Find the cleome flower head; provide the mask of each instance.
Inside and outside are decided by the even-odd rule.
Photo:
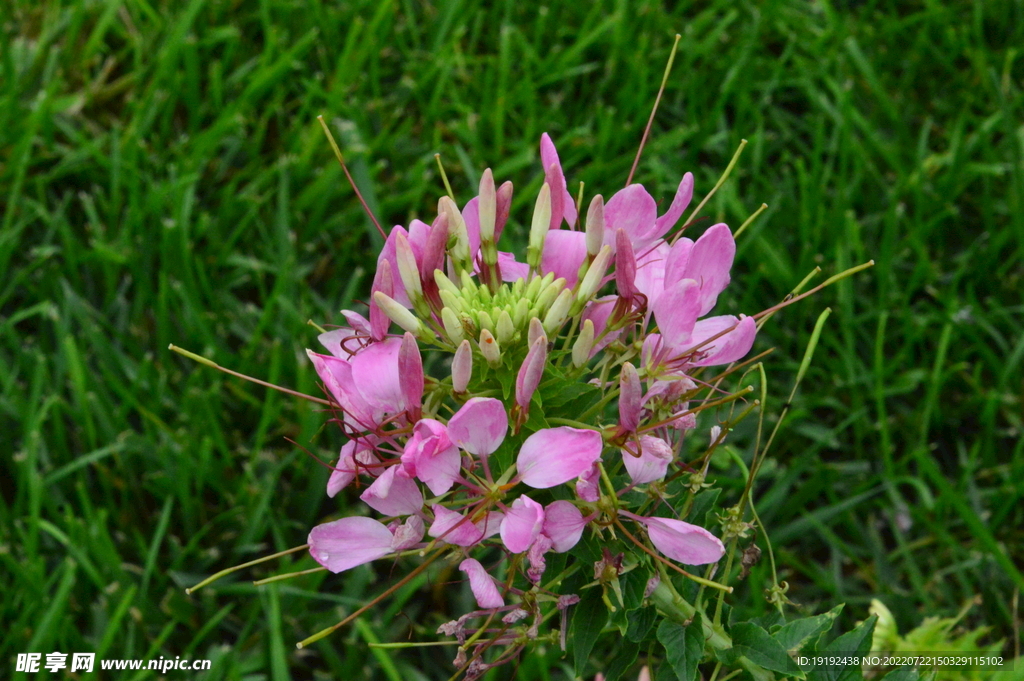
[[[549,556],[573,551],[588,532],[614,562],[602,558],[601,579],[588,587],[616,590],[620,571],[642,569],[654,579],[669,566],[715,564],[724,554],[724,544],[708,530],[681,519],[662,501],[667,478],[695,472],[680,456],[684,438],[696,425],[698,375],[705,367],[740,361],[750,350],[757,330],[752,317],[709,316],[730,280],[735,244],[728,226],[716,223],[694,241],[675,229],[693,194],[693,176],[685,174],[663,215],[644,186],[632,183],[607,200],[595,195],[584,212],[570,195],[554,143],[545,133],[540,149],[545,181],[535,200],[526,251],[520,255],[498,250],[497,243],[509,219],[513,184],[496,185],[491,170],[484,171],[477,194],[462,206],[443,196],[433,219],[392,228],[377,262],[368,316],[346,309],[347,326],[320,335],[325,352],[307,352],[347,439],[326,488],[331,497],[359,481],[360,497],[379,517],[347,517],[312,528],[308,540],[310,555],[332,573],[407,553],[455,559],[480,608],[441,630],[473,641],[472,619],[499,614],[507,626],[487,642],[515,652],[540,637],[543,607],[566,607],[580,595],[560,592],[561,581],[544,582]],[[480,673],[487,665],[478,654],[466,674]]]

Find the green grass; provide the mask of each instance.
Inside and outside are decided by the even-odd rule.
[[[61,2],[8,4],[0,29],[0,608],[2,663],[22,651],[94,651],[104,658],[188,656],[214,659],[212,678],[419,678],[446,678],[450,649],[401,652],[381,666],[366,641],[416,638],[464,606],[437,571],[365,616],[363,622],[301,653],[291,644],[330,623],[390,582],[392,567],[362,568],[338,577],[318,574],[258,590],[246,580],[312,565],[311,558],[284,559],[188,597],[182,589],[217,569],[302,543],[311,525],[344,507],[323,494],[327,473],[285,437],[330,457],[340,442],[314,408],[190,364],[165,349],[173,342],[234,369],[313,393],[316,379],[301,350],[316,343],[307,319],[337,324],[339,309],[366,295],[379,239],[346,184],[314,117],[330,120],[371,209],[389,225],[428,215],[443,191],[432,156],[438,151],[463,202],[485,166],[517,184],[509,244],[522,236],[525,211],[541,182],[536,143],[543,130],[553,135],[570,179],[608,196],[624,183],[676,30],[683,42],[636,179],[666,200],[685,170],[696,173],[698,196],[709,189],[743,137],[751,142],[737,170],[704,212],[737,227],[764,200],[770,209],[743,236],[725,307],[750,313],[778,301],[817,264],[828,274],[873,257],[876,267],[782,313],[760,335],[759,348],[772,347],[770,416],[778,415],[819,309],[835,311],[758,487],[757,504],[799,608],[818,613],[846,600],[843,627],[865,617],[872,596],[887,602],[905,632],[927,615],[954,615],[969,598],[982,597],[964,621],[1013,642],[1013,593],[1024,585],[1024,378],[1024,54],[1024,7],[1018,1],[890,3],[704,2],[668,14],[655,2],[548,3],[419,2]],[[524,660],[519,678],[565,678],[556,650]],[[732,600],[743,613],[763,612],[761,565]],[[726,487],[740,475],[734,468],[718,472]]]

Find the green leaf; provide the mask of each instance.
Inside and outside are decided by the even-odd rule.
[[[697,678],[698,664],[704,653],[704,635],[699,612],[694,617],[690,624],[685,627],[679,624],[665,619],[658,627],[657,638],[666,649],[666,660],[675,672],[678,681],[693,681]]]
[[[801,679],[805,677],[804,673],[780,643],[773,638],[761,627],[751,622],[742,622],[733,626],[730,632],[733,640],[733,647],[719,653],[718,657],[724,664],[735,665],[740,657],[745,657],[755,664],[765,669]]]
[[[611,662],[604,673],[605,681],[617,681],[636,661],[639,652],[640,646],[634,643],[626,643],[619,646],[619,652]]]
[[[706,489],[695,495],[690,511],[687,516],[686,522],[704,527],[705,526],[707,513],[715,507],[715,504],[721,492],[721,488],[714,488],[712,489]]]
[[[820,653],[824,655],[843,656],[855,657],[866,654],[870,649],[876,616],[871,616],[852,631],[838,637]],[[809,681],[851,681],[863,679],[863,673],[859,664],[849,666],[819,666],[812,669],[808,677]]]
[[[916,668],[908,666],[905,666],[891,671],[882,678],[882,681],[918,681],[920,678],[920,674]]]
[[[628,626],[625,635],[630,642],[641,643],[649,634],[658,618],[657,609],[652,606],[648,606],[632,611],[628,619]]]
[[[800,619],[787,623],[772,636],[788,651],[797,651],[813,638],[815,639],[832,628],[836,619],[845,605],[840,604],[828,612],[820,615]]]
[[[571,640],[569,644],[573,654],[575,672],[576,676],[581,676],[586,666],[595,643],[608,618],[607,608],[602,599],[600,589],[594,588],[586,591],[579,603],[575,605],[570,627]]]
[[[541,390],[544,396],[544,403],[548,409],[561,407],[584,396],[596,396],[601,392],[597,386],[582,382],[566,383],[567,379],[557,384],[552,384],[548,390],[546,385],[541,385]]]

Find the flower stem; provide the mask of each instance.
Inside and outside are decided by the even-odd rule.
[[[221,578],[239,570],[278,558],[293,553],[309,548],[307,543],[303,545],[263,557],[235,566],[220,571],[214,574],[192,587],[185,589],[185,594],[190,595],[205,586]]]

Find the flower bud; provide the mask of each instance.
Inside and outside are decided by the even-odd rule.
[[[500,344],[507,344],[512,340],[515,333],[515,326],[511,317],[508,311],[502,310],[498,316],[496,324],[496,336]]]
[[[372,296],[379,291],[390,297],[393,293],[393,282],[390,263],[387,259],[380,261],[371,290],[370,314],[371,336],[376,340],[383,340],[387,334],[390,324],[387,316]]]
[[[605,245],[601,249],[579,286],[576,297],[576,302],[572,309],[571,314],[577,314],[587,302],[591,300],[600,288],[610,260],[612,256],[611,246]]]
[[[539,338],[544,338],[546,343],[546,335],[544,331],[543,325],[539,318],[533,317],[530,321],[528,329],[528,337],[527,335],[528,346],[532,347]]]
[[[452,363],[452,380],[454,393],[464,393],[468,386],[472,373],[472,349],[468,340],[462,340],[455,353]]]
[[[496,332],[496,324],[488,312],[482,310],[477,312],[477,318],[480,328],[489,330],[493,333]]]
[[[422,360],[417,341],[412,333],[406,332],[403,337],[398,356],[399,374],[399,385],[406,403],[406,408],[413,421],[418,420],[425,386]]]
[[[604,203],[601,195],[595,195],[591,202],[587,213],[585,230],[586,232],[586,244],[587,252],[591,257],[595,257],[599,252],[602,246],[604,239],[605,226],[604,213]]]
[[[495,242],[496,210],[496,191],[493,176],[491,169],[487,167],[482,174],[479,185],[479,199],[478,206],[481,243],[491,243]]]
[[[572,362],[575,368],[579,368],[585,365],[589,359],[594,343],[595,333],[593,321],[588,319],[583,322],[582,327],[572,349]]]
[[[396,229],[396,238],[395,242],[397,263],[400,277],[409,300],[418,313],[425,316],[429,315],[429,310],[424,299],[418,264],[414,253],[405,235]]]
[[[631,243],[628,236],[623,229],[618,229],[616,233],[616,270],[615,274],[619,297],[630,303],[638,293],[635,285],[636,267],[636,257]]]
[[[449,291],[442,288],[439,292],[439,296],[444,306],[450,309],[454,312],[464,312],[465,310],[461,297],[456,294],[453,294]]]
[[[451,307],[444,307],[441,312],[442,323],[449,340],[453,343],[459,343],[464,340],[465,334],[463,326],[456,312]]]
[[[641,412],[642,388],[638,374],[632,364],[627,362],[622,365],[620,376],[620,388],[619,405],[620,427],[629,432],[635,432],[639,424]]]
[[[516,402],[522,410],[528,410],[530,401],[542,378],[547,358],[547,340],[543,335],[533,342],[517,376],[516,387]]]
[[[456,204],[450,197],[444,196],[439,199],[438,212],[446,214],[449,230],[448,248],[457,272],[463,272],[472,268],[472,257],[467,226]]]
[[[374,300],[388,317],[406,331],[413,333],[418,338],[429,341],[437,336],[427,327],[411,312],[399,303],[381,291],[376,291],[373,296]]]
[[[448,237],[448,225],[447,214],[441,212],[432,223],[430,232],[427,239],[420,265],[421,279],[427,281],[438,270],[444,266],[445,255]]]
[[[551,215],[551,191],[549,186],[546,182],[542,187],[536,202],[529,237],[527,253],[527,261],[533,271],[539,269],[545,239],[550,227]]]
[[[542,311],[546,311],[554,302],[557,297],[565,287],[566,281],[563,277],[553,281],[543,288],[537,298],[535,306]]]
[[[568,314],[574,299],[572,292],[566,288],[561,291],[554,302],[549,309],[544,319],[543,326],[545,332],[547,336],[552,337],[556,336],[558,332],[568,317]]]
[[[515,305],[512,316],[513,322],[516,328],[521,328],[526,323],[528,316],[530,307],[528,301],[524,298],[520,298]]]
[[[494,242],[497,243],[500,239],[501,234],[509,216],[513,192],[513,185],[511,181],[506,181],[497,189],[496,196],[496,216],[495,225]]]
[[[461,289],[448,278],[441,269],[435,269],[433,272],[434,279],[440,291],[448,291],[457,296],[461,296]]]
[[[498,342],[490,331],[486,329],[482,329],[479,338],[479,344],[480,350],[485,359],[492,367],[497,366],[500,361],[500,346]]]

